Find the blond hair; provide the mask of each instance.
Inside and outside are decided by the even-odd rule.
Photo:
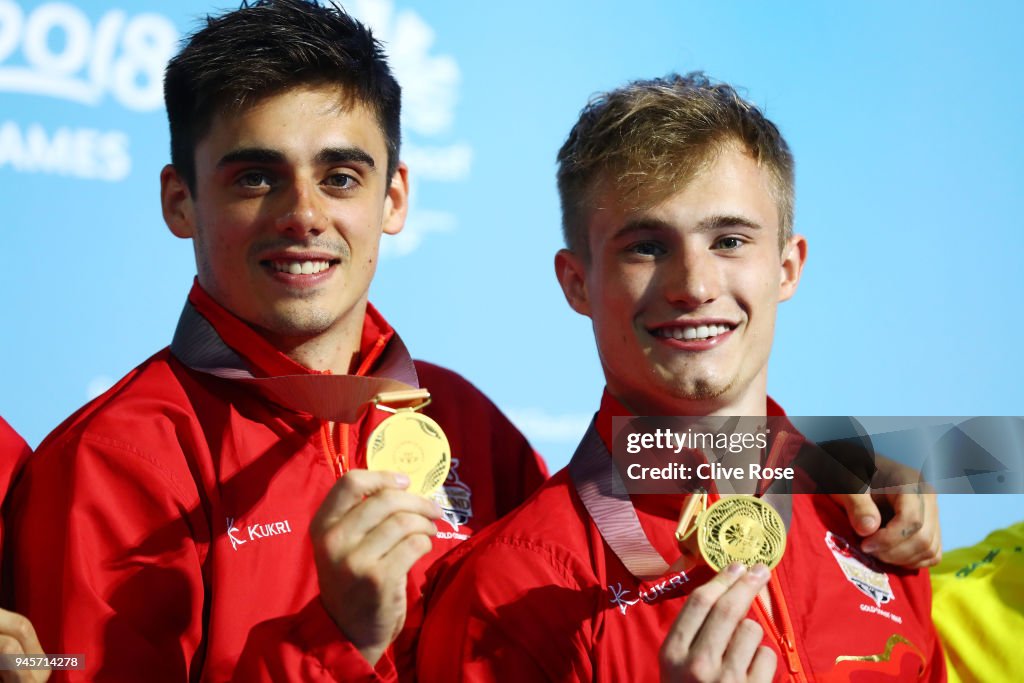
[[[701,71],[681,76],[675,73],[663,78],[633,81],[620,88],[594,96],[586,106],[558,154],[558,186],[562,208],[563,232],[567,248],[589,258],[587,223],[595,198],[609,188],[631,210],[645,210],[676,193],[712,162],[723,148],[737,144],[768,172],[772,193],[778,206],[780,250],[792,234],[794,207],[794,162],[788,146],[776,127],[757,107],[740,97],[730,85],[711,82]]]

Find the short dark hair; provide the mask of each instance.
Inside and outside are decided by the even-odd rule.
[[[794,159],[779,130],[756,106],[741,97],[731,85],[713,82],[702,72],[692,72],[685,75],[671,74],[663,78],[633,81],[617,89],[594,96],[583,110],[557,157],[557,178],[562,210],[563,235],[568,248],[589,259],[587,224],[597,194],[610,187],[632,210],[650,207],[678,192],[729,145],[737,145],[752,157],[769,175],[779,215],[779,244],[781,250],[792,233],[794,217]]]
[[[195,146],[209,130],[215,114],[241,110],[261,99],[299,85],[328,83],[341,85],[353,101],[365,105],[377,116],[388,149],[387,178],[392,178],[399,160],[401,91],[387,63],[381,44],[372,35],[369,29],[332,2],[325,7],[316,0],[261,0],[243,3],[240,8],[216,17],[208,16],[205,25],[188,37],[184,48],[168,63],[163,84],[170,129],[172,163],[195,194]]]

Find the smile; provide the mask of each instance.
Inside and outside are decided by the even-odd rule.
[[[700,340],[713,338],[726,333],[734,329],[734,326],[723,324],[713,324],[709,325],[683,326],[668,326],[660,327],[652,331],[653,335],[661,338],[681,340]]]
[[[321,273],[329,269],[336,261],[314,261],[308,260],[304,261],[288,260],[273,260],[266,263],[274,270],[278,272],[294,275],[309,275]]]

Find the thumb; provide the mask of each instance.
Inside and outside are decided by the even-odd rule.
[[[870,493],[845,493],[843,494],[832,494],[832,498],[842,506],[846,512],[849,520],[856,533],[862,537],[870,535],[878,529],[881,523],[881,514]]]

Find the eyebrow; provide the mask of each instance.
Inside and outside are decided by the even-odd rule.
[[[703,219],[696,226],[696,232],[712,232],[735,227],[743,227],[758,230],[762,229],[761,224],[743,216],[727,214],[709,216]],[[672,230],[676,227],[672,223],[657,218],[641,216],[629,220],[615,233],[615,237],[646,230]]]
[[[320,164],[334,164],[357,163],[364,165],[372,170],[376,168],[375,159],[365,151],[357,147],[344,147],[342,148],[326,148],[320,151],[315,157],[315,161]]]
[[[698,223],[697,230],[703,232],[715,231],[733,227],[743,227],[758,230],[762,229],[762,225],[757,222],[743,216],[726,214],[711,216],[704,219]]]
[[[240,163],[274,165],[280,165],[286,163],[286,157],[282,152],[273,149],[253,147],[237,149],[227,153],[217,163],[218,168]],[[333,147],[320,150],[314,158],[314,162],[321,165],[355,163],[363,165],[372,170],[376,170],[376,164],[372,156],[358,147]]]

